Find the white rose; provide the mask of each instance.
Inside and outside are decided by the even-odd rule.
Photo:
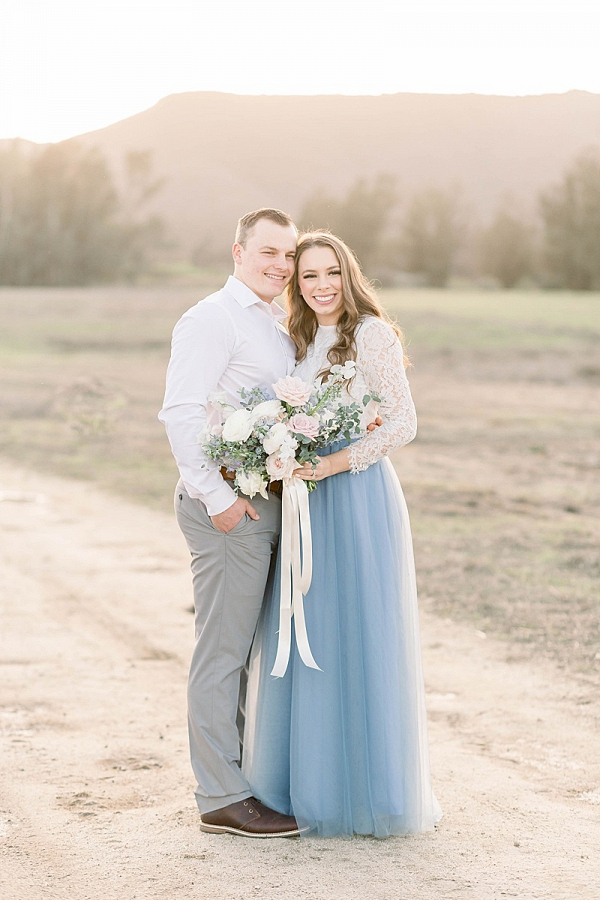
[[[239,409],[232,413],[227,419],[223,427],[223,433],[222,435],[224,440],[230,442],[246,441],[252,432],[253,424],[252,414],[247,409]]]
[[[323,409],[320,415],[321,420],[326,424],[333,420],[335,416],[333,412],[327,409]]]
[[[252,416],[255,421],[261,418],[275,419],[276,418],[283,413],[283,406],[279,400],[270,400],[259,403],[252,411]]]
[[[284,423],[277,423],[271,427],[263,440],[263,446],[267,454],[273,454],[278,450],[288,435],[288,431]]]
[[[268,499],[267,490],[267,483],[258,472],[251,471],[247,473],[238,470],[235,481],[240,490],[252,499],[257,492],[265,499]]]
[[[291,477],[294,470],[298,465],[293,457],[287,457],[283,458],[275,453],[267,457],[266,462],[267,473],[269,474],[271,481],[282,480]]]

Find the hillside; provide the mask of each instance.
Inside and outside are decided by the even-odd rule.
[[[25,153],[33,153],[40,146],[34,142],[21,138],[11,138],[7,139],[0,139],[0,153],[7,151],[14,150]]]
[[[584,147],[600,143],[600,95],[575,91],[564,94],[522,97],[400,94],[366,97],[332,96],[246,96],[199,92],[168,96],[150,109],[98,131],[81,136],[80,141],[98,145],[113,159],[127,150],[152,150],[156,172],[167,179],[156,205],[184,247],[193,247],[202,242],[229,243],[235,220],[248,209],[273,204],[297,215],[306,196],[319,186],[341,192],[358,177],[387,172],[397,176],[404,197],[423,184],[460,181],[470,204],[483,218],[493,209],[499,196],[509,190],[527,206],[534,208],[538,191],[558,177],[571,158]]]

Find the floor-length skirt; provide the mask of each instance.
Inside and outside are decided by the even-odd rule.
[[[310,646],[321,672],[303,665],[294,642],[289,665],[283,679],[271,675],[277,649],[279,616],[279,562],[268,590],[251,655],[242,768],[256,797],[277,811],[295,816],[301,828],[321,836],[367,834],[383,837],[429,830],[442,815],[431,788],[412,538],[405,501],[392,465],[386,457],[360,474],[342,473],[324,480],[309,496],[313,547],[313,579],[304,603]],[[331,453],[344,444],[329,447]]]

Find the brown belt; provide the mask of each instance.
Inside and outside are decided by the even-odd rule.
[[[282,481],[273,481],[268,484],[267,490],[273,493],[278,497],[282,496]],[[235,472],[226,468],[223,465],[220,469],[220,473],[225,480],[231,481],[235,480]]]

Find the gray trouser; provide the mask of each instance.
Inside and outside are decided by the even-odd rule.
[[[266,501],[257,494],[251,501],[261,519],[255,522],[247,515],[226,535],[214,527],[202,501],[190,498],[180,481],[175,492],[175,506],[178,522],[190,548],[195,610],[195,645],[191,663],[188,687],[188,716],[192,767],[197,780],[196,797],[200,813],[206,813],[246,798],[252,793],[240,770],[240,749],[243,732],[245,688],[245,668],[263,600],[273,553],[278,540],[281,522],[281,501],[272,493]]]

